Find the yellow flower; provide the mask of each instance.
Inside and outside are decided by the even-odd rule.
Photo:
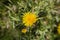
[[[27,31],[27,29],[22,29],[22,33],[26,33]]]
[[[57,28],[58,34],[60,34],[60,23]]]
[[[25,13],[24,14],[22,20],[23,22],[26,27],[31,27],[37,20],[37,15],[36,17],[35,13],[29,12]]]

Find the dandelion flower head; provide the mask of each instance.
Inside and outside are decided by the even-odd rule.
[[[22,20],[24,24],[24,25],[28,27],[28,26],[32,26],[37,20],[37,15],[36,14],[31,12],[28,12],[23,14],[23,19]]]
[[[57,31],[59,35],[60,33],[60,23],[57,28]]]

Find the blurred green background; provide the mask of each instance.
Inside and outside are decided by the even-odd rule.
[[[60,35],[57,31],[58,24],[60,23],[60,0],[0,0],[0,40],[60,40]],[[28,28],[28,32],[24,34],[24,33],[21,32],[22,29],[25,28],[24,24],[22,22],[22,15],[26,12],[30,12],[28,11],[32,12],[36,12],[36,15],[38,15],[39,19],[35,24],[33,27],[34,28],[29,29],[31,28]]]

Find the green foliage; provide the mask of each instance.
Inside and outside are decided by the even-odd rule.
[[[59,6],[60,2],[59,0],[1,0],[0,3],[0,40],[60,40],[59,36],[60,38],[60,36],[57,32],[57,26],[60,22],[60,4]],[[28,28],[28,30],[26,34],[25,34],[20,31],[24,28],[26,28],[22,22],[22,17],[25,12],[35,12],[36,14],[37,15],[38,15],[39,20],[35,23],[36,24],[31,27],[33,28]]]

